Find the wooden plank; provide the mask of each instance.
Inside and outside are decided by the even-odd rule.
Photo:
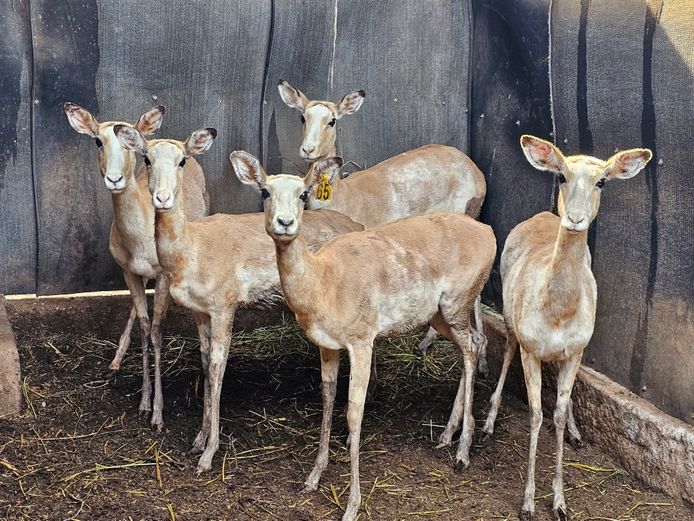
[[[0,209],[2,209],[0,221],[0,293],[34,293],[36,285],[36,258],[37,252],[36,221],[31,156],[31,80],[32,76],[30,23],[28,2],[13,2],[12,7],[5,8],[0,19],[0,33],[4,35],[0,41],[0,129]]]
[[[122,287],[120,272],[108,253],[108,230],[111,220],[111,202],[98,173],[93,142],[71,131],[60,108],[67,99],[91,109],[102,120],[122,119],[134,121],[144,110],[161,103],[168,111],[159,135],[184,139],[196,128],[211,126],[219,130],[215,145],[200,160],[205,171],[213,212],[240,212],[258,209],[257,197],[240,188],[227,158],[230,150],[242,148],[258,154],[260,146],[260,118],[263,76],[270,23],[270,3],[243,0],[215,4],[175,0],[164,9],[158,4],[130,0],[119,2],[69,1],[58,4],[45,0],[32,2],[36,55],[36,92],[40,102],[34,118],[35,144],[42,152],[37,159],[39,215],[42,224],[40,234],[39,290],[42,294]]]

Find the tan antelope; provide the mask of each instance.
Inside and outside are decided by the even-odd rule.
[[[109,245],[110,251],[118,265],[123,269],[125,281],[130,293],[133,305],[114,358],[109,367],[112,372],[118,371],[130,343],[131,331],[136,315],[141,327],[143,368],[142,394],[139,409],[143,415],[152,411],[151,425],[160,431],[163,426],[163,398],[160,363],[161,357],[161,337],[160,324],[164,317],[169,303],[168,280],[161,272],[154,243],[154,212],[150,201],[145,166],[141,167],[136,176],[136,155],[121,146],[113,131],[115,125],[126,126],[147,135],[158,130],[163,120],[164,106],[158,106],[143,114],[135,124],[115,121],[99,122],[89,111],[73,103],[64,103],[64,111],[73,129],[94,139],[98,149],[99,168],[106,187],[111,192],[113,207],[113,222],[110,230]],[[184,169],[183,182],[186,186],[186,211],[192,220],[199,219],[208,213],[208,197],[203,176],[199,165],[193,161]],[[151,335],[154,354],[154,396],[153,405],[149,371],[148,350],[150,326],[145,289],[148,279],[155,279],[156,283],[151,328]]]
[[[473,383],[480,337],[472,335],[470,317],[474,303],[488,277],[495,257],[496,243],[491,228],[462,213],[448,212],[426,214],[379,225],[365,231],[346,234],[335,238],[313,254],[305,242],[304,201],[323,173],[334,176],[341,165],[340,158],[325,159],[303,178],[290,175],[267,176],[256,160],[247,160],[244,154],[235,169],[241,181],[256,186],[264,197],[265,229],[274,240],[280,280],[286,301],[309,338],[320,348],[323,408],[320,443],[314,467],[306,481],[306,490],[315,490],[328,461],[331,418],[335,396],[340,350],[347,350],[350,361],[349,395],[347,416],[351,467],[350,493],[343,521],[356,520],[361,501],[359,474],[360,433],[372,357],[373,340],[377,337],[402,333],[427,322],[462,350],[465,367],[449,424],[461,422],[455,415],[463,413],[463,427],[456,459],[465,466],[469,463],[468,453],[474,429],[472,410]]]
[[[201,154],[211,146],[217,130],[209,128],[196,131],[184,142],[168,139],[146,140],[134,127],[117,125],[114,130],[122,145],[129,150],[143,154],[147,159],[149,174],[150,206],[156,209],[154,234],[159,262],[170,281],[170,292],[175,302],[191,310],[198,325],[203,370],[205,375],[205,393],[202,426],[193,444],[193,452],[202,452],[197,467],[198,474],[211,468],[212,459],[219,446],[219,415],[220,395],[230,344],[234,315],[237,307],[275,302],[282,300],[272,241],[263,231],[264,216],[260,213],[233,215],[217,214],[195,222],[188,221],[184,203],[186,187],[182,185],[182,167],[194,155]],[[337,234],[363,228],[347,217],[335,212],[311,212],[308,219],[309,240],[314,249]]]
[[[486,193],[486,182],[483,174],[467,155],[453,147],[441,145],[427,145],[392,157],[370,168],[353,173],[342,180],[339,174],[323,176],[308,196],[309,209],[328,208],[343,213],[368,228],[405,217],[439,211],[460,211],[478,219]],[[303,140],[300,151],[300,156],[310,162],[318,158],[336,156],[336,141],[335,122],[343,116],[357,111],[361,105],[365,95],[363,90],[349,93],[338,103],[326,101],[309,101],[305,94],[282,79],[277,88],[285,104],[302,112]],[[423,354],[436,337],[435,329],[431,328],[417,348]],[[481,299],[474,306],[476,329],[482,334]],[[479,355],[480,372],[487,374],[486,339]]]
[[[565,521],[568,517],[563,490],[563,443],[564,429],[571,410],[571,392],[584,350],[592,336],[595,322],[597,290],[591,267],[591,257],[587,242],[588,227],[598,213],[602,188],[608,180],[631,178],[644,168],[653,155],[649,149],[634,149],[618,152],[606,161],[584,155],[565,156],[552,143],[525,134],[521,139],[521,146],[528,161],[537,169],[552,172],[558,177],[560,193],[558,203],[559,216],[546,212],[540,213],[516,226],[508,236],[501,258],[504,310],[508,337],[502,370],[484,430],[488,435],[492,433],[508,368],[519,343],[530,412],[530,444],[524,500],[520,519],[531,520],[535,510],[535,463],[538,437],[543,418],[541,403],[541,361],[558,363],[557,396],[554,421],[557,442],[553,508],[554,519]]]

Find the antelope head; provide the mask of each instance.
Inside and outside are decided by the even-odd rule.
[[[99,123],[89,111],[73,103],[68,102],[62,107],[72,128],[79,133],[85,134],[93,138],[98,149],[99,168],[107,189],[113,193],[119,193],[123,191],[127,184],[134,181],[136,158],[134,153],[122,148],[114,132],[114,126],[121,126],[129,128],[143,135],[151,135],[160,128],[165,111],[163,106],[155,107],[146,112],[133,124],[124,122],[110,121]]]
[[[522,149],[528,161],[537,169],[554,173],[558,177],[560,193],[558,203],[558,208],[561,219],[561,226],[572,232],[581,232],[587,229],[598,213],[603,188],[608,181],[631,178],[641,171],[652,157],[650,149],[636,148],[617,152],[607,160],[603,160],[585,155],[564,156],[560,150],[550,142],[528,135],[523,135],[520,141]]]
[[[303,139],[299,153],[302,158],[311,162],[324,158],[335,156],[336,152],[336,121],[346,115],[355,113],[362,105],[365,95],[364,90],[354,91],[347,94],[338,102],[309,100],[300,90],[296,89],[286,81],[280,80],[278,88],[281,97],[285,104],[300,111],[303,128]]]
[[[315,176],[311,171],[303,177],[287,174],[267,175],[257,158],[252,155],[242,151],[231,152],[230,160],[240,181],[255,187],[260,191],[263,201],[265,216],[265,227],[267,232],[275,241],[288,243],[294,240],[300,232],[304,207],[312,186],[317,181]],[[339,157],[317,160],[315,167],[319,166],[321,171],[327,171],[333,174],[338,173],[343,161]]]
[[[153,205],[157,211],[165,211],[172,208],[181,191],[181,181],[186,160],[193,155],[198,155],[209,149],[217,135],[216,128],[207,128],[195,131],[185,142],[169,139],[158,139],[147,141],[137,129],[126,125],[115,125],[114,132],[121,146],[128,150],[142,154],[148,170],[150,191]]]

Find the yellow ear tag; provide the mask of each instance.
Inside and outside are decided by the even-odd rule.
[[[331,199],[332,193],[332,188],[329,182],[329,175],[324,172],[321,176],[321,181],[316,190],[316,198],[321,201],[327,201]]]

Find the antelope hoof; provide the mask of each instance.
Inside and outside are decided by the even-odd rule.
[[[480,360],[479,364],[478,365],[478,374],[485,379],[489,376],[489,369],[486,360]]]
[[[554,521],[568,521],[568,516],[564,508],[560,507],[558,508],[553,510]]]
[[[519,515],[519,521],[531,521],[533,517],[533,512],[525,510],[522,510]]]
[[[423,339],[414,349],[414,355],[423,358],[427,355],[428,348],[430,344],[426,339]]]
[[[200,458],[198,462],[197,467],[195,472],[198,477],[203,473],[211,470],[211,462],[212,456],[208,456],[204,453]]]
[[[105,370],[103,371],[102,376],[105,380],[109,380],[113,378],[119,374],[120,370],[120,366],[116,366],[118,367],[109,367]]]
[[[455,464],[454,465],[454,471],[457,473],[461,473],[467,469],[469,465],[469,461],[467,462],[466,462],[462,460],[456,460]]]
[[[436,449],[440,449],[451,446],[452,442],[453,433],[449,433],[445,430],[440,436],[438,446],[437,444]]]
[[[453,432],[448,432],[447,430],[443,430],[445,431],[439,436],[439,442],[437,446],[436,445],[436,449],[441,449],[446,447],[450,447],[452,444]]]
[[[303,487],[300,486],[300,493],[303,494],[309,494],[316,491],[318,487],[307,482],[303,485]]]
[[[566,439],[573,449],[577,450],[583,448],[584,444],[581,438],[577,436],[574,435],[567,430],[567,432]]]
[[[204,451],[207,438],[207,435],[201,431],[197,436],[193,443],[192,447],[189,451],[189,454],[198,454]]]
[[[491,432],[482,432],[480,435],[479,442],[480,444],[485,445],[490,442],[493,433]]]
[[[157,433],[161,433],[163,429],[164,423],[162,418],[155,419],[153,415],[151,422],[151,428]]]
[[[147,408],[146,406],[141,405],[139,409],[139,413],[138,413],[140,418],[145,418],[149,416],[151,412],[151,408]]]
[[[342,518],[342,521],[353,521],[357,519],[358,511],[359,513],[360,504],[358,503],[355,505],[348,505]]]

